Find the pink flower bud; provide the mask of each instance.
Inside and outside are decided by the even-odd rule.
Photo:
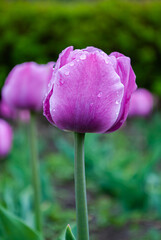
[[[146,116],[150,114],[152,110],[153,106],[153,96],[148,90],[141,88],[137,90],[132,94],[130,105],[129,116]]]
[[[10,152],[12,144],[12,129],[8,123],[4,120],[0,119],[0,157],[4,157]]]
[[[47,90],[48,86],[48,84],[52,75],[53,70],[52,65],[53,67],[53,63],[49,63],[45,65],[41,65],[34,62],[28,62],[26,63],[20,64],[15,66],[9,74],[7,78],[4,86],[2,90],[2,96],[5,102],[9,105],[14,108],[21,109],[25,109],[37,111],[41,110],[43,101],[44,95]]]
[[[54,125],[64,130],[68,130],[83,133],[88,132],[105,133],[114,131],[121,127],[127,117],[131,95],[136,90],[135,75],[131,67],[130,58],[115,52],[109,55],[98,49],[93,47],[88,47],[82,50],[73,50],[73,47],[68,47],[60,54],[55,66],[48,93],[44,101],[44,114],[49,121]]]

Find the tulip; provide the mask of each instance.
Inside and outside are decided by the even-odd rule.
[[[2,97],[5,102],[11,107],[18,110],[30,110],[31,112],[30,127],[29,131],[30,135],[31,151],[31,167],[33,182],[34,199],[35,221],[35,227],[38,232],[42,235],[42,228],[41,203],[41,195],[40,180],[39,171],[38,154],[37,145],[35,117],[35,112],[40,111],[42,108],[44,95],[47,90],[50,79],[52,75],[53,69],[53,63],[51,62],[45,65],[40,65],[34,62],[28,62],[15,66],[9,74],[5,82],[5,84],[2,90]],[[22,116],[20,113],[19,117],[22,118]]]
[[[40,111],[42,107],[42,103],[46,90],[47,92],[48,84],[52,75],[53,70],[51,66],[54,63],[49,63],[45,65],[41,64],[41,65],[34,62],[26,62],[28,63],[23,63],[15,66],[11,71],[6,79],[4,87],[2,89],[2,97],[5,102],[10,106],[17,109],[25,109],[33,111]]]
[[[77,223],[77,240],[89,240],[88,215],[86,193],[85,173],[84,154],[84,138],[86,132],[105,133],[113,132],[122,126],[128,115],[130,99],[132,94],[136,90],[135,75],[130,64],[130,58],[116,52],[110,54],[109,56],[99,49],[92,47],[88,47],[82,50],[73,50],[73,47],[68,47],[60,54],[55,66],[49,89],[44,101],[44,114],[49,121],[54,125],[63,130],[67,130],[75,132],[75,187],[76,201]]]
[[[4,120],[2,119],[0,119],[0,158],[3,157],[4,157],[10,152],[12,145],[12,135],[13,135],[11,126]]]
[[[115,52],[110,54],[109,56],[102,51],[98,49],[91,47],[81,50],[75,50],[71,47],[67,47],[60,55],[56,64],[50,85],[51,85],[44,102],[44,114],[49,121],[60,129],[83,133],[89,132],[104,133],[112,132],[120,128],[126,119],[128,114],[131,95],[136,90],[135,76],[130,63],[130,58]]]
[[[130,103],[129,116],[145,116],[149,115],[152,111],[154,102],[153,96],[148,90],[141,88],[140,88],[136,90],[132,95]]]

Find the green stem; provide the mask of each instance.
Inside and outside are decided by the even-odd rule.
[[[36,121],[35,116],[32,112],[31,116],[30,125],[30,134],[31,152],[31,159],[32,177],[33,183],[34,197],[34,201],[35,219],[35,224],[36,230],[40,232],[41,236],[42,234],[42,223],[41,206],[40,208],[41,202],[41,190],[40,183],[39,168],[38,155],[37,142]]]
[[[76,205],[77,225],[77,240],[89,240],[89,236],[88,217],[87,203],[86,190],[85,169],[84,154],[84,142],[85,134],[81,133],[75,133],[75,185]]]

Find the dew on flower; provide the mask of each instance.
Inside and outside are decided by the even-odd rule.
[[[119,104],[119,101],[114,102],[117,104]]]
[[[70,66],[74,66],[74,62],[72,62],[71,61]]]
[[[69,75],[69,71],[68,70],[64,73],[67,77]]]
[[[109,62],[106,58],[105,60],[105,63],[108,64],[109,64]]]
[[[100,93],[96,96],[99,98],[102,96],[102,92],[98,92]]]
[[[84,54],[83,53],[80,57],[81,60],[85,60],[86,59],[86,55]]]

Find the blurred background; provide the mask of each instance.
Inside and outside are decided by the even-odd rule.
[[[0,0],[0,90],[8,74],[15,65],[23,62],[34,61],[40,63],[45,63],[56,60],[59,54],[65,47],[72,45],[76,48],[84,48],[88,46],[94,46],[100,48],[109,54],[113,51],[118,51],[130,57],[135,74],[138,87],[143,87],[153,93],[155,101],[153,112],[147,117],[132,117],[128,119],[126,125],[117,132],[108,135],[86,134],[86,169],[88,196],[90,229],[93,240],[123,240],[161,240],[161,111],[160,107],[161,87],[161,1],[109,0],[74,1],[70,0],[54,1],[6,1]],[[40,113],[37,117],[38,127],[39,151],[41,163],[41,181],[43,188],[43,200],[42,205],[45,221],[44,229],[46,234],[46,239],[56,239],[68,223],[75,223],[75,210],[73,167],[74,161],[73,138],[72,134],[63,132],[51,126]],[[28,134],[28,124],[11,121],[14,131],[14,139],[11,153],[0,161],[0,203],[8,209],[25,220],[31,226],[33,225],[32,200],[32,191],[30,177],[30,172],[28,168],[30,156]]]

